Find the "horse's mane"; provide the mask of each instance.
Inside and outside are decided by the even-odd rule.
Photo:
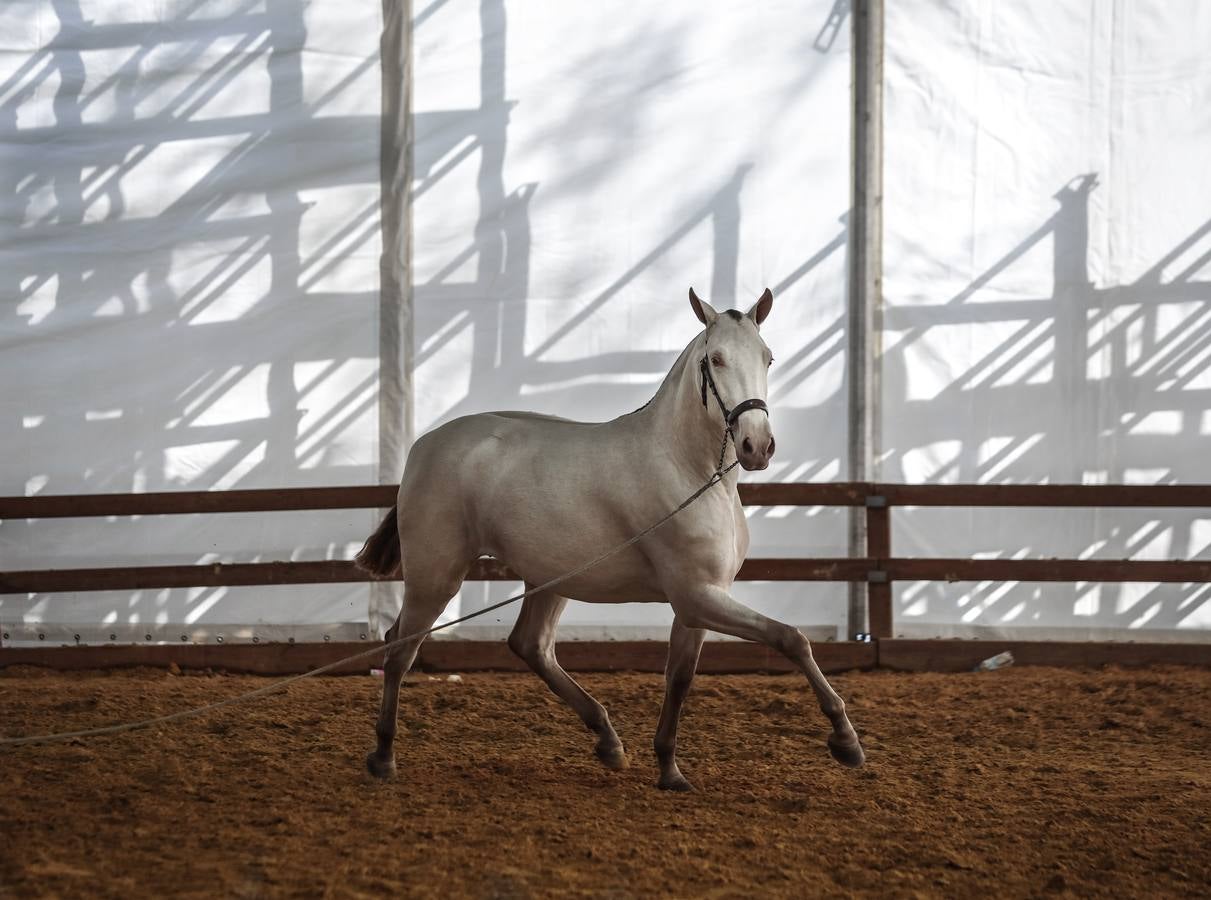
[[[687,360],[695,346],[704,332],[699,332],[683,349],[654,394],[638,408],[624,415],[633,415],[645,409],[665,390],[666,386],[680,378],[681,374],[687,364]]]

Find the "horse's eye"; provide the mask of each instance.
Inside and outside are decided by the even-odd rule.
[[[712,364],[717,367],[724,367],[725,364],[723,358],[720,354],[716,353],[712,355],[711,360]]]

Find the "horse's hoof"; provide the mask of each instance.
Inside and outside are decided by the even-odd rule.
[[[396,768],[395,761],[393,756],[385,760],[378,756],[377,752],[370,752],[366,758],[366,765],[367,769],[371,775],[382,780],[390,780],[396,775]]]
[[[865,755],[860,743],[856,737],[849,740],[839,739],[836,734],[830,734],[827,743],[831,756],[839,763],[850,768],[859,768],[864,764]]]
[[[628,762],[624,750],[622,746],[606,747],[599,746],[595,748],[595,755],[606,768],[617,771],[627,768]]]
[[[657,787],[662,790],[677,792],[691,792],[693,788],[689,781],[679,773],[673,776],[662,776],[658,782]]]

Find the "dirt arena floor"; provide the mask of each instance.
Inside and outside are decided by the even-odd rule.
[[[701,676],[687,706],[680,741],[681,767],[697,789],[688,795],[659,792],[650,745],[663,689],[660,675],[585,675],[582,682],[608,706],[632,761],[625,772],[607,772],[594,761],[590,736],[536,678],[526,675],[413,676],[403,695],[397,781],[377,784],[363,771],[380,685],[372,676],[305,680],[283,694],[184,723],[71,744],[0,749],[0,893],[1,897],[625,897],[1208,896],[1211,892],[1211,671],[1187,669],[1081,671],[1013,667],[981,675],[851,673],[834,677],[868,749],[868,765],[857,772],[839,768],[826,753],[824,722],[800,678],[788,676]],[[22,669],[0,671],[0,735],[74,729],[151,716],[222,698],[266,684],[265,679],[145,670],[67,675]]]

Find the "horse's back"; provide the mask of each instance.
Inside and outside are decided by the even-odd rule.
[[[505,462],[531,454],[545,453],[584,440],[588,431],[602,427],[597,423],[586,423],[549,415],[510,411],[471,414],[454,419],[423,435],[418,439],[409,455],[409,467],[416,460],[417,464],[426,467],[439,463],[444,459],[447,463],[461,465],[467,462],[484,461],[479,457],[488,457],[497,462]]]
[[[403,499],[428,503],[434,494],[457,495],[460,508],[484,513],[497,500],[515,504],[537,488],[548,492],[557,487],[563,494],[576,494],[577,483],[588,480],[585,476],[606,466],[611,456],[608,430],[595,423],[583,423],[552,416],[509,411],[473,414],[455,419],[421,436],[410,451],[401,489]]]

